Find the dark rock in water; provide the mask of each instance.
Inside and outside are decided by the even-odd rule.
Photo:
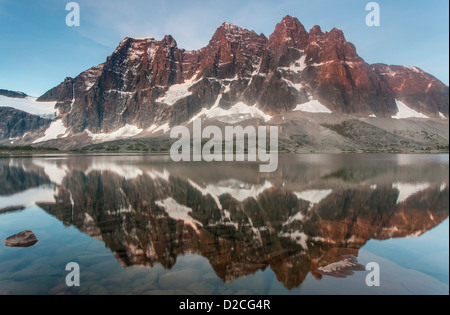
[[[0,214],[5,214],[11,212],[16,212],[21,211],[25,209],[25,207],[21,206],[16,206],[14,207],[9,207],[0,209]]]
[[[35,235],[31,230],[27,230],[11,236],[4,240],[5,245],[11,247],[30,247],[34,245],[38,242],[38,240]]]
[[[365,269],[364,265],[359,264],[357,260],[354,256],[350,255],[345,255],[341,261],[322,267],[318,268],[315,273],[322,275],[330,276],[340,278],[346,278],[346,277],[354,274],[354,271],[364,271]]]

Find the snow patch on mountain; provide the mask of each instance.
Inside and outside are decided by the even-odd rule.
[[[397,204],[399,204],[405,201],[410,197],[413,195],[430,187],[430,183],[416,183],[412,184],[408,183],[395,183],[391,186],[399,191],[399,195],[397,200]]]
[[[294,232],[288,232],[280,233],[279,235],[280,237],[289,238],[293,241],[299,245],[305,250],[309,249],[307,245],[308,237],[304,232],[296,231]]]
[[[160,125],[154,124],[147,129],[146,131],[152,133],[152,134],[161,132],[161,130],[164,134],[171,130],[169,123],[164,123],[166,124]]]
[[[0,95],[0,107],[9,107],[29,113],[35,115],[47,118],[53,118],[57,116],[58,112],[55,108],[56,102],[37,102],[37,98],[35,98],[28,96],[24,98],[15,98],[7,97],[3,95]]]
[[[220,94],[217,98],[214,105],[209,109],[207,108],[203,108],[201,112],[195,115],[190,121],[191,124],[194,120],[195,120],[211,113],[217,109],[223,96],[223,94]]]
[[[306,55],[304,55],[298,60],[297,60],[288,67],[280,67],[277,69],[290,72],[299,73],[306,69],[308,67],[306,63]]]
[[[288,220],[282,225],[284,226],[289,225],[294,222],[299,221],[303,221],[304,217],[305,218],[303,214],[300,212],[298,212],[298,213],[288,218]]]
[[[153,132],[153,133],[157,133],[161,131],[164,133],[168,133],[166,132],[170,131],[170,127],[169,123],[166,123],[161,126],[157,127]]]
[[[190,123],[199,118],[204,117],[211,119],[215,119],[222,122],[234,124],[243,121],[254,118],[263,120],[266,122],[270,121],[273,117],[264,113],[263,111],[258,108],[256,104],[254,106],[250,106],[242,102],[240,102],[227,109],[220,108],[219,105],[222,98],[223,94],[220,94],[216,100],[214,105],[210,108],[204,108],[190,120]]]
[[[33,159],[33,164],[34,164],[39,167],[43,168],[44,172],[49,178],[51,182],[58,185],[62,185],[63,180],[67,175],[68,169],[65,164],[60,166],[56,163],[59,162],[56,160],[44,159]]]
[[[189,82],[180,84],[172,85],[165,94],[165,95],[156,99],[156,102],[163,103],[167,105],[172,106],[180,100],[192,95],[192,92],[188,90],[197,82]]]
[[[190,185],[202,193],[203,197],[204,196],[210,195],[215,201],[219,209],[223,209],[218,197],[223,195],[228,194],[238,201],[242,202],[247,199],[252,198],[256,200],[258,196],[266,190],[273,187],[271,183],[266,180],[263,185],[253,185],[244,183],[236,180],[231,179],[229,180],[220,182],[216,184],[209,184],[204,188],[199,185],[191,180],[189,180]]]
[[[223,109],[219,107],[212,108],[205,113],[207,118],[214,118],[222,122],[229,123],[236,123],[250,119],[255,118],[262,119],[266,122],[270,121],[273,117],[264,113],[263,111],[258,108],[256,104],[254,106],[250,106],[242,102],[239,102],[228,109]]]
[[[146,172],[146,174],[152,178],[153,180],[160,179],[164,180],[168,182],[169,182],[170,177],[170,173],[166,170],[164,169],[163,173],[157,170],[152,169],[152,170]]]
[[[137,127],[132,125],[126,124],[125,126],[113,132],[109,133],[105,133],[95,134],[88,130],[86,130],[87,135],[92,138],[92,140],[104,142],[117,140],[120,139],[124,139],[133,137],[143,132],[143,129],[141,129]]]
[[[297,198],[308,201],[312,204],[317,204],[334,192],[330,189],[331,190],[308,190],[301,192],[297,192],[293,193],[297,196]]]
[[[430,118],[420,113],[409,107],[404,103],[400,101],[396,100],[397,105],[398,109],[398,113],[394,116],[391,117],[395,119],[415,118],[421,118],[425,119]]]
[[[311,100],[306,103],[298,105],[294,110],[295,111],[300,111],[312,113],[324,113],[331,114],[332,112],[327,107],[322,104],[317,100]]]
[[[305,86],[302,84],[297,83],[299,84],[297,84],[292,82],[292,81],[285,79],[283,79],[289,86],[294,88],[298,91],[299,91]]]
[[[210,195],[214,200],[219,209],[221,210],[223,209],[217,194],[212,190],[209,189],[209,187],[203,188],[201,186],[189,179],[188,181],[191,186],[192,186],[200,192],[201,192],[203,196],[207,196]]]
[[[248,184],[235,180],[229,180],[220,182],[216,185],[208,185],[207,190],[218,196],[229,194],[235,199],[241,202],[249,198],[257,199],[258,196],[266,190],[272,188],[273,186],[269,181],[265,181],[263,185],[252,185]]]
[[[106,160],[102,161],[103,160],[96,160],[92,164],[86,171],[86,176],[92,172],[101,172],[99,173],[108,172],[112,172],[122,177],[127,180],[134,179],[138,177],[143,175],[143,171],[136,167],[129,165],[114,163],[110,162]]]
[[[237,230],[239,229],[239,224],[235,222],[232,221],[230,212],[226,211],[228,210],[223,210],[223,215],[221,215],[221,220],[215,223],[209,223],[208,225],[209,227],[220,226],[230,226]]]
[[[186,224],[191,226],[198,234],[199,231],[197,225],[204,226],[200,222],[192,218],[189,213],[192,213],[192,209],[182,205],[178,203],[172,198],[167,198],[167,199],[155,202],[156,205],[162,208],[164,208],[168,215],[173,219],[178,221],[182,221]]]
[[[417,73],[421,73],[420,69],[416,67],[406,66],[402,66],[402,67],[413,71]]]
[[[45,131],[45,135],[42,137],[34,141],[33,144],[39,143],[60,138],[63,138],[69,136],[65,133],[67,132],[67,128],[65,127],[62,118],[51,123],[47,130]]]
[[[155,124],[153,124],[153,125],[149,127],[146,131],[148,132],[152,132],[158,128],[159,128],[159,126]]]

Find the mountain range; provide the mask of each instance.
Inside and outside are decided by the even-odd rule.
[[[416,67],[367,63],[358,55],[355,46],[347,41],[342,31],[335,28],[325,33],[316,25],[308,32],[296,18],[286,15],[269,37],[225,22],[218,28],[207,46],[199,50],[189,51],[180,48],[173,37],[168,35],[159,41],[153,38],[125,38],[105,62],[83,72],[75,78],[67,78],[60,84],[36,99],[19,92],[0,90],[0,144],[50,146],[62,149],[75,149],[106,142],[166,137],[171,127],[183,124],[189,125],[194,118],[202,118],[212,124],[267,124],[280,126],[286,151],[308,151],[315,149],[347,151],[356,150],[390,150],[395,147],[404,150],[416,150],[448,148],[449,87],[436,78]]]

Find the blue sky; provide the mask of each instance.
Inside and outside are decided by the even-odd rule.
[[[414,0],[378,0],[381,10],[381,27],[370,27],[365,25],[367,0],[207,0],[82,0],[76,1],[80,6],[80,27],[69,27],[65,25],[67,0],[0,0],[0,88],[23,91],[31,95],[38,96],[57,85],[68,76],[74,77],[84,70],[101,63],[114,51],[120,41],[127,36],[136,37],[153,37],[160,40],[165,34],[172,34],[180,47],[190,50],[199,49],[206,45],[217,28],[226,21],[269,36],[279,21],[287,14],[297,17],[308,31],[316,24],[321,26],[324,32],[336,27],[343,30],[347,39],[355,45],[360,56],[370,63],[400,64],[419,67],[435,76],[448,85],[449,79],[449,0],[422,1]]]

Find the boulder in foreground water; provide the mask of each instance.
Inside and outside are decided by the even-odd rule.
[[[30,247],[34,245],[38,242],[38,240],[35,235],[31,230],[27,230],[11,236],[5,239],[4,242],[6,246],[11,247]]]
[[[366,270],[364,266],[358,263],[357,259],[351,255],[345,255],[341,261],[331,264],[327,266],[318,268],[315,272],[322,275],[334,277],[339,278],[345,278],[354,274],[354,271],[362,271]]]

